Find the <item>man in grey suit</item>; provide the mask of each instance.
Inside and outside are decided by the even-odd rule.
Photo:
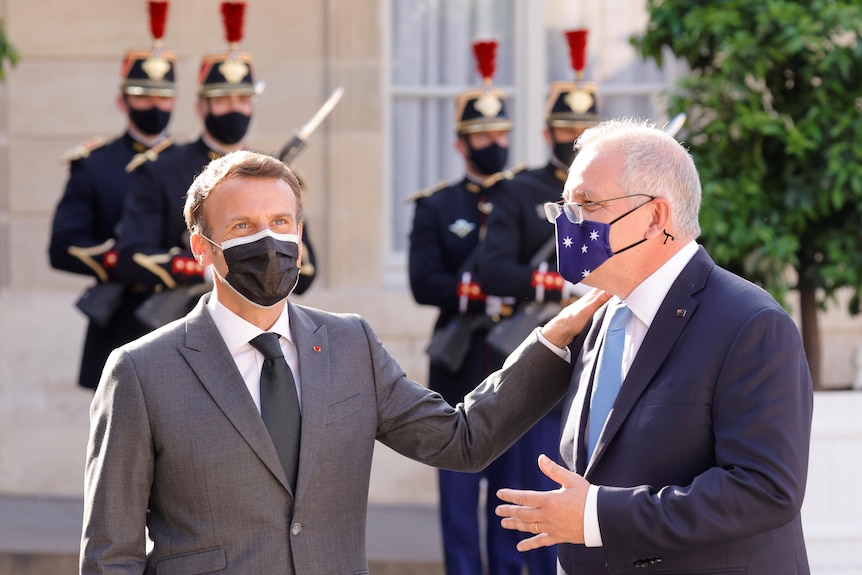
[[[698,244],[701,185],[693,159],[677,141],[647,123],[621,119],[590,128],[579,138],[561,203],[546,204],[549,219],[556,224],[560,274],[614,295],[589,328],[570,346],[576,368],[565,409],[560,448],[564,467],[540,456],[540,468],[562,488],[548,493],[502,490],[497,495],[508,503],[497,507],[504,526],[535,534],[518,545],[521,551],[558,543],[559,572],[568,574],[677,573],[809,574],[800,516],[806,481],[813,398],[811,380],[798,328],[777,302],[762,289],[718,267]],[[616,361],[605,360],[617,348]]]
[[[235,152],[210,163],[189,189],[184,210],[193,254],[201,265],[214,268],[214,288],[187,316],[112,352],[91,407],[91,432],[87,450],[81,574],[157,573],[161,574],[232,573],[245,575],[367,573],[365,531],[370,469],[375,439],[420,462],[463,471],[478,471],[499,455],[564,396],[572,369],[563,346],[582,330],[608,296],[595,291],[530,336],[501,371],[491,376],[457,407],[451,407],[437,394],[408,379],[361,316],[334,314],[287,302],[302,259],[302,209],[300,187],[292,172],[275,158],[249,152]],[[270,368],[280,361],[282,383],[289,378],[293,405],[271,434],[267,416],[277,402],[269,397]],[[276,434],[299,417],[299,456],[292,461]],[[251,342],[269,333],[281,351],[265,356]],[[145,527],[152,541],[152,552],[146,553]]]

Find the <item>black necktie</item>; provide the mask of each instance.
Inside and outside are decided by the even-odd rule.
[[[260,386],[261,416],[270,434],[292,490],[295,488],[299,457],[301,416],[294,378],[281,350],[278,334],[266,332],[248,342],[266,357],[261,371]]]

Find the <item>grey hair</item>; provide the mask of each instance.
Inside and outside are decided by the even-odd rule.
[[[623,172],[620,185],[627,194],[641,193],[666,199],[672,205],[671,225],[679,239],[696,239],[701,233],[698,217],[702,200],[702,189],[699,174],[690,153],[674,138],[656,127],[652,121],[633,118],[623,118],[606,121],[588,129],[576,141],[575,148],[577,152],[592,147],[599,149],[611,148],[622,153],[625,158]]]

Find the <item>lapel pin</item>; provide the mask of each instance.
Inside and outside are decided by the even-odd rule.
[[[319,346],[314,346],[313,349],[315,352],[319,352],[321,351],[321,347]]]
[[[687,309],[677,308],[675,314],[678,317],[685,317],[687,313]]]

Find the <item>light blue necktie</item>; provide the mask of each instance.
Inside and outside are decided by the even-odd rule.
[[[620,302],[615,308],[610,310],[610,322],[604,341],[595,378],[590,406],[587,457],[587,461],[591,461],[592,455],[609,413],[621,386],[622,380],[622,361],[625,339],[625,326],[632,312],[624,302]]]

